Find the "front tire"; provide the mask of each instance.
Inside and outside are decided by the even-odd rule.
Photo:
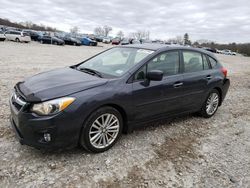
[[[219,90],[213,89],[209,94],[206,100],[203,105],[201,110],[200,113],[203,117],[208,118],[212,117],[216,112],[218,109],[220,101],[220,95],[218,91]]]
[[[122,132],[123,126],[123,120],[121,114],[115,108],[109,107],[103,107],[99,109],[92,113],[85,123],[83,127],[80,139],[80,145],[90,152],[99,153],[99,152],[103,152],[109,149],[116,143],[120,136]]]
[[[15,39],[16,42],[20,42],[20,39],[18,38]]]

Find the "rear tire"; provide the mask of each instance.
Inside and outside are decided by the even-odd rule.
[[[20,42],[20,39],[18,38],[15,39],[16,42]]]
[[[123,127],[123,120],[121,114],[115,108],[109,107],[102,107],[91,114],[84,124],[83,127],[80,139],[80,145],[86,149],[88,151],[96,153],[103,152],[111,148],[117,141],[121,135]]]
[[[218,109],[220,102],[220,95],[218,91],[219,90],[213,89],[209,94],[204,103],[200,112],[200,114],[202,117],[209,118],[213,116],[216,112]]]

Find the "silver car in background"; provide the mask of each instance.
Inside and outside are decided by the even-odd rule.
[[[15,30],[11,31],[12,30],[5,32],[5,36],[7,40],[18,42],[23,42],[27,43],[31,41],[31,38],[28,33],[27,33],[20,31],[13,31]]]

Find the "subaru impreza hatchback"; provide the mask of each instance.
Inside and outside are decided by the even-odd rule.
[[[21,143],[39,148],[53,149],[77,146],[79,144],[87,150],[93,152],[102,152],[110,148],[116,143],[122,132],[127,132],[138,126],[148,122],[183,114],[198,112],[204,117],[208,118],[214,115],[226,96],[230,83],[227,77],[227,71],[213,54],[199,49],[151,44],[113,47],[79,64],[54,70],[36,75],[16,84],[10,100],[11,120],[12,125]]]

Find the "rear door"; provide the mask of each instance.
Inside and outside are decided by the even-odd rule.
[[[211,79],[212,79],[212,75],[210,73],[210,66],[207,60],[206,56],[199,52],[195,51],[187,50],[183,50],[182,52],[183,74],[183,92],[184,96],[183,101],[183,108],[185,111],[188,110],[195,110],[201,106],[204,101],[204,96],[205,96],[208,89],[208,84]]]
[[[150,61],[144,65],[141,69],[138,70],[134,76],[133,87],[133,92],[132,92],[135,111],[135,120],[150,120],[159,117],[163,115],[167,116],[178,111],[181,107],[181,101],[180,101],[182,94],[182,87],[183,75],[179,74],[180,70],[180,56],[179,51],[168,51],[158,55]],[[162,81],[147,81],[146,76],[147,72],[152,70],[161,70],[164,74]]]

